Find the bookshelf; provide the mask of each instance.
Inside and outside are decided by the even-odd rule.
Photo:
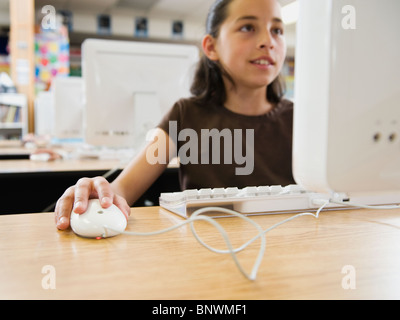
[[[19,93],[25,95],[26,99],[26,107],[22,109],[26,114],[25,120],[27,125],[20,128],[28,129],[29,124],[29,132],[34,132],[34,100],[35,96],[34,83],[34,47],[34,35],[35,13],[34,0],[15,0],[9,1],[10,13],[10,34],[9,45],[11,62],[10,60],[11,77]],[[7,130],[1,129],[0,136]],[[18,101],[22,98],[14,97]]]
[[[0,141],[5,140],[21,140],[23,136],[27,133],[27,129],[28,124],[27,119],[27,97],[23,94],[8,93],[0,94]]]

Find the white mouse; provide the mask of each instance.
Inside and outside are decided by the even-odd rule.
[[[85,213],[81,214],[78,214],[72,211],[71,213],[70,224],[72,229],[77,235],[88,238],[104,238],[116,236],[125,230],[127,226],[127,220],[125,216],[119,208],[113,204],[109,208],[105,209],[101,207],[99,199],[91,199],[88,203],[88,207]],[[112,230],[108,229],[107,227],[111,228]]]
[[[49,161],[51,157],[49,153],[38,153],[36,154],[32,154],[30,155],[30,159],[31,161],[44,162]]]

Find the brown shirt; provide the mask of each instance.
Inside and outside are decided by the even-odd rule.
[[[192,189],[225,187],[238,187],[272,185],[286,185],[294,183],[292,172],[292,143],[293,103],[287,100],[283,100],[269,113],[259,116],[247,116],[235,113],[220,105],[201,105],[192,98],[179,100],[160,123],[158,127],[164,130],[177,143],[180,160],[180,181],[182,189]]]

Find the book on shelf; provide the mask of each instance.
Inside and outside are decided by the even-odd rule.
[[[21,107],[17,106],[0,105],[0,123],[20,123],[21,121]]]

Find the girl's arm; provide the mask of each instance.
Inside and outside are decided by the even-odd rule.
[[[130,163],[116,179],[111,185],[115,193],[123,197],[131,205],[139,199],[149,187],[153,184],[166,168],[175,153],[175,144],[165,132],[160,129],[156,129],[153,141],[134,159]]]

